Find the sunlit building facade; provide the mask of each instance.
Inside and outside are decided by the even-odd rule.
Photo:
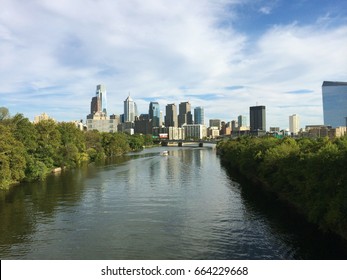
[[[136,117],[137,113],[136,105],[134,101],[130,96],[130,93],[129,95],[125,101],[124,102],[124,122],[134,122]]]
[[[293,135],[297,135],[300,129],[300,117],[298,115],[294,114],[290,116],[289,117],[289,132]]]

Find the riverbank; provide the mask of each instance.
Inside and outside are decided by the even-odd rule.
[[[236,171],[245,178],[256,183],[255,187],[261,185],[264,190],[275,194],[279,199],[292,206],[311,223],[316,224],[323,232],[333,232],[347,240],[347,176],[345,170],[347,159],[347,138],[331,140],[324,138],[315,140],[307,139],[300,139],[296,140],[289,138],[282,139],[268,138],[254,138],[246,137],[219,143],[216,148],[225,168]]]
[[[16,184],[25,181],[30,181],[43,180],[46,176],[52,172],[58,172],[62,169],[66,168],[70,169],[80,166],[85,163],[98,161],[103,159],[121,155],[131,151],[137,151],[142,150],[144,146],[148,146],[153,145],[152,135],[131,135],[123,133],[111,133],[94,131],[82,131],[77,128],[74,123],[57,123],[52,120],[39,121],[36,125],[20,114],[14,116],[0,121],[0,189],[7,189]]]

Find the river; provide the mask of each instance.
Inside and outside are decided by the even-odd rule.
[[[322,235],[313,227],[282,206],[272,202],[264,195],[234,181],[223,168],[213,147],[165,147],[169,152],[168,156],[160,155],[164,148],[158,147],[131,154],[101,165],[94,164],[50,176],[42,182],[24,183],[0,193],[0,259],[215,259],[347,259],[347,246],[335,237]]]

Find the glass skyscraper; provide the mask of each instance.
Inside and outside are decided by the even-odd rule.
[[[202,107],[195,107],[194,110],[194,123],[196,124],[200,124],[204,125],[205,124],[204,115],[204,108]]]
[[[324,121],[324,125],[333,126],[331,127],[347,126],[347,82],[338,82],[324,81],[322,87],[323,107]]]
[[[161,126],[160,121],[160,107],[158,102],[150,102],[149,109],[149,116],[151,120],[152,118],[152,126],[155,127],[159,127]]]
[[[99,100],[100,104],[99,105],[100,111],[104,112],[106,116],[107,114],[107,101],[106,90],[105,86],[100,84],[101,85],[97,85],[96,90],[96,96]]]
[[[247,120],[246,116],[240,115],[238,117],[238,126],[241,127],[247,127]]]

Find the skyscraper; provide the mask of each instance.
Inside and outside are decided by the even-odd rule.
[[[99,107],[98,112],[101,111],[105,113],[107,116],[107,101],[106,90],[105,86],[100,84],[101,85],[97,85],[96,90],[96,96],[99,100],[99,104],[98,105]]]
[[[97,85],[96,90],[96,96],[92,97],[90,109],[90,113],[87,117],[87,130],[97,130],[101,132],[117,132],[117,126],[119,122],[119,118],[114,115],[110,119],[107,115],[107,106],[106,93],[106,89],[104,85]]]
[[[324,81],[322,87],[323,107],[324,121],[324,125],[328,125],[334,127],[347,126],[347,86],[347,82],[338,82]]]
[[[151,120],[152,118],[152,126],[155,127],[160,127],[160,107],[158,102],[150,102],[149,107],[149,116]]]
[[[106,114],[104,115],[107,115],[107,108],[106,93],[106,89],[104,85],[97,85],[96,88],[96,94],[92,99],[91,104],[91,108],[90,112],[91,114],[100,113],[102,112]]]
[[[92,97],[91,106],[90,113],[93,114],[94,114],[101,111],[101,102],[98,96],[94,96],[96,97]]]
[[[165,125],[167,127],[177,127],[178,125],[177,113],[177,109],[175,104],[168,104],[166,107]]]
[[[238,117],[238,126],[241,127],[247,127],[247,120],[246,116],[240,115]]]
[[[298,134],[300,127],[300,119],[298,115],[294,114],[290,116],[289,117],[289,130],[291,134],[296,135]]]
[[[264,132],[266,131],[266,115],[265,106],[251,106],[250,109],[250,129],[251,133]]]
[[[194,123],[196,124],[200,124],[204,125],[205,124],[204,117],[204,108],[202,107],[198,107],[194,108]]]
[[[124,102],[124,122],[133,122],[135,121],[135,117],[137,113],[136,106],[135,102],[133,100],[130,96],[130,93],[129,95]]]
[[[90,109],[90,113],[87,118],[90,119],[97,119],[95,118],[101,119],[105,119],[107,116],[106,96],[106,89],[104,85],[97,85],[96,88],[96,93],[94,97],[92,97]]]
[[[179,105],[178,125],[180,127],[182,127],[183,124],[192,124],[192,120],[191,105],[189,102],[181,102]]]

